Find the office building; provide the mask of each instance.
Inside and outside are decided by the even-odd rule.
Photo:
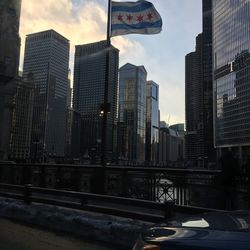
[[[214,116],[215,126],[214,132],[215,140],[215,145],[217,149],[218,157],[219,162],[229,151],[242,167],[245,166],[249,172],[250,162],[250,74],[250,25],[249,21],[250,17],[250,2],[246,0],[236,1],[219,0],[221,1],[213,0],[213,32],[214,86],[214,102],[215,112]]]
[[[147,163],[155,164],[158,163],[159,155],[159,101],[159,85],[152,81],[147,81],[146,86],[146,144],[145,159]]]
[[[212,78],[213,80],[212,70],[212,0],[202,0],[202,14],[203,26],[202,33],[197,36],[196,41],[196,50],[186,56],[186,137],[185,141],[186,145],[186,156],[188,161],[192,161],[196,165],[203,167],[216,161],[215,152],[213,141],[213,85]]]
[[[86,156],[90,156],[94,159],[100,158],[101,154],[102,140],[102,133],[103,117],[101,112],[104,101],[105,80],[106,72],[106,67],[107,55],[109,60],[108,85],[108,95],[109,111],[107,117],[106,140],[106,144],[105,151],[106,159],[111,160],[113,157],[115,151],[114,136],[115,127],[117,120],[117,102],[118,80],[119,56],[119,50],[112,46],[107,47],[107,41],[101,41],[99,42],[76,46],[75,55],[73,94],[73,109],[80,113],[81,119],[80,153],[82,157]]]
[[[27,161],[30,157],[30,147],[31,137],[32,119],[34,96],[34,88],[32,74],[26,82],[21,78],[18,80],[16,80],[17,84],[16,92],[15,93],[13,103],[14,106],[12,118],[12,125],[10,142],[9,159],[17,161]]]
[[[145,159],[145,149],[146,117],[146,83],[147,73],[144,66],[136,66],[128,63],[120,68],[119,73],[119,115],[118,138],[118,153],[119,157],[125,160],[130,161],[141,163],[144,163]]]
[[[14,106],[13,103],[13,99],[16,89],[17,82],[15,78],[17,77],[18,73],[19,60],[20,44],[19,29],[19,25],[21,6],[21,0],[1,0],[0,3],[0,160],[8,160],[11,128],[12,122],[12,115]]]
[[[54,30],[49,30],[31,34],[26,36],[23,73],[24,80],[31,72],[33,75],[34,87],[34,103],[32,127],[31,142],[31,158],[39,161],[44,160],[50,157],[63,157],[65,148],[66,121],[68,89],[68,76],[69,54],[69,41]]]

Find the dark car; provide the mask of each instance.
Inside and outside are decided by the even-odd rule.
[[[134,246],[133,250],[196,250],[200,249],[209,250],[244,250],[250,250],[250,211],[236,211],[232,212],[216,212],[203,214],[199,216],[187,217],[181,217],[175,218],[154,226],[145,231],[139,238]]]

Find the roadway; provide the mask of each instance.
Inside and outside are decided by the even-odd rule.
[[[25,224],[21,224],[1,218],[0,219],[0,249],[3,250],[66,250],[112,250],[117,249],[117,247],[105,245],[103,244],[90,241],[77,237],[75,237],[61,233],[58,233],[30,226]]]

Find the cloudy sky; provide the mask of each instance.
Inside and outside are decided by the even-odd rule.
[[[162,17],[163,21],[163,29],[161,33],[156,35],[129,35],[112,38],[112,44],[120,50],[120,67],[128,62],[137,65],[144,65],[148,73],[148,80],[153,80],[160,85],[160,101],[161,119],[171,124],[182,122],[185,120],[185,96],[184,92],[185,72],[185,55],[194,50],[196,35],[201,32],[201,0],[151,0]],[[80,44],[84,44],[101,40],[106,39],[106,26],[107,0],[22,0],[22,8],[20,30],[22,42],[20,65],[22,69],[25,37],[28,34],[49,29],[53,29],[69,39],[71,44],[70,65],[71,70],[73,71],[74,52],[74,46]]]

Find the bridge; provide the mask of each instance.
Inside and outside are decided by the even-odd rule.
[[[237,197],[232,196],[233,192],[220,186],[221,171],[217,170],[185,169],[145,167],[133,167],[86,165],[44,164],[18,164],[6,163],[0,165],[0,197],[10,198],[16,200],[22,201],[25,206],[25,211],[34,204],[43,204],[47,206],[53,205],[79,211],[88,211],[138,220],[148,222],[158,222],[170,217],[181,214],[195,214],[203,212],[215,211],[226,208],[229,201],[230,207],[236,198],[236,203],[241,209],[250,207],[249,191],[245,188],[238,189]]]

